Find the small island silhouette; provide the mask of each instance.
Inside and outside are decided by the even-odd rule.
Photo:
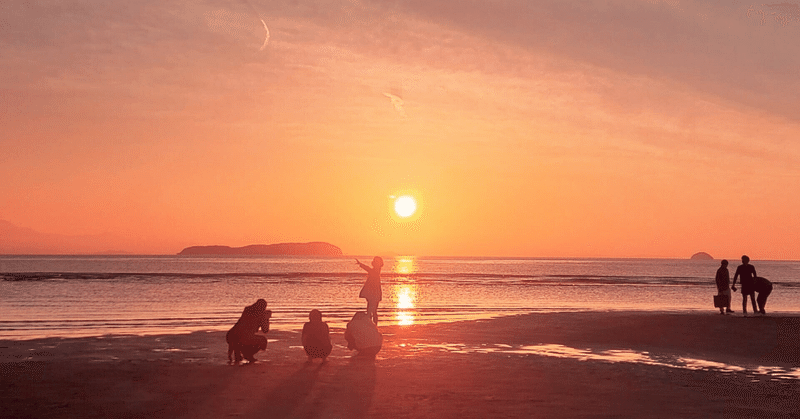
[[[329,243],[323,242],[309,242],[307,243],[282,243],[265,245],[263,244],[250,245],[241,247],[234,247],[218,245],[202,246],[192,246],[184,249],[177,255],[292,255],[315,256],[342,256],[342,250],[338,247]]]
[[[705,252],[698,252],[691,256],[690,260],[713,260],[714,258],[709,254]]]

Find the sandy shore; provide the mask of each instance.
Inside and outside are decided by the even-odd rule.
[[[251,365],[228,366],[223,332],[160,336],[0,341],[0,402],[3,418],[82,417],[155,418],[403,418],[569,417],[750,418],[800,417],[800,380],[757,371],[758,366],[775,366],[789,373],[800,366],[800,317],[785,316],[747,318],[709,313],[682,314],[639,312],[584,312],[521,315],[490,320],[429,325],[380,327],[385,336],[384,347],[376,360],[361,359],[345,349],[342,330],[333,330],[334,352],[327,364],[307,364],[296,332],[271,332],[269,350],[258,354],[259,362]]]

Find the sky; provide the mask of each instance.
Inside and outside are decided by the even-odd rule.
[[[0,253],[98,253],[173,254],[188,246],[326,241],[353,255],[556,257],[648,257],[687,258],[700,250],[719,258],[800,259],[800,9],[800,2],[756,3],[738,1],[552,0],[287,0],[117,1],[33,0],[0,3],[0,238]],[[417,213],[405,219],[393,212],[393,198],[405,195],[416,198]]]

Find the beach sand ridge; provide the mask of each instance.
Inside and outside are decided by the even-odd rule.
[[[744,317],[697,313],[607,312],[572,312],[531,314],[465,322],[383,327],[384,347],[375,360],[359,358],[345,348],[342,330],[332,329],[334,351],[327,364],[307,363],[296,331],[271,331],[268,351],[259,353],[255,365],[228,366],[223,332],[199,332],[177,335],[0,341],[0,399],[5,417],[38,417],[347,418],[391,418],[576,417],[800,417],[800,379],[757,370],[761,366],[773,366],[790,373],[800,367],[800,318],[792,316]],[[702,360],[707,367],[695,368],[685,360]]]

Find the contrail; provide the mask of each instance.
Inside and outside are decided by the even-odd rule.
[[[264,28],[266,33],[264,42],[262,46],[260,47],[259,51],[263,51],[266,47],[268,43],[270,36],[270,32],[265,22],[259,13],[251,3],[247,0],[243,0],[250,8],[255,14],[261,22]]]

